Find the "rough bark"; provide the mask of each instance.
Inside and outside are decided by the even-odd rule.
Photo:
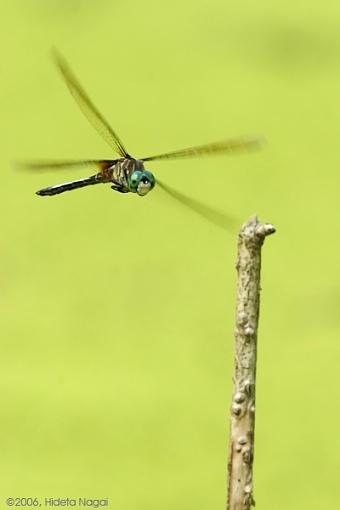
[[[256,216],[252,216],[249,221],[242,226],[238,238],[238,257],[236,266],[238,274],[235,338],[235,366],[233,380],[234,384],[231,408],[230,433],[228,468],[228,491],[227,510],[249,510],[255,503],[253,496],[253,466],[254,444],[255,414],[255,393],[256,371],[257,335],[259,312],[260,290],[261,248],[266,236],[276,232],[272,224],[261,224]]]

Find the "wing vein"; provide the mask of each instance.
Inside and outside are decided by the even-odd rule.
[[[183,149],[167,153],[149,157],[141,158],[144,161],[148,161],[166,159],[172,159],[198,156],[205,155],[212,155],[226,152],[231,154],[235,152],[249,151],[260,148],[263,143],[264,138],[260,136],[247,137],[245,136],[239,138],[224,140],[224,141]]]
[[[56,64],[64,78],[70,92],[78,104],[80,108],[89,121],[108,144],[122,157],[130,157],[125,149],[123,144],[117,134],[113,130],[107,121],[97,109],[92,102],[72,72],[65,60],[54,50],[53,53]]]

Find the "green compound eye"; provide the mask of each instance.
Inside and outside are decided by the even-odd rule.
[[[138,185],[140,181],[143,176],[143,172],[138,170],[136,170],[129,176],[128,180],[129,188],[132,190],[130,191],[136,192]]]
[[[155,179],[154,175],[150,172],[146,170],[143,173],[142,182],[145,184],[150,183],[151,190],[154,187],[156,182]]]
[[[155,185],[155,179],[152,173],[146,170],[141,171],[136,169],[128,178],[128,183],[130,191],[135,192],[139,194],[146,194],[148,190],[152,189]]]

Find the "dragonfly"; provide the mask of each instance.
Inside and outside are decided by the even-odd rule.
[[[156,186],[156,180],[154,174],[145,168],[145,163],[160,160],[165,160],[223,153],[231,153],[257,149],[262,143],[263,137],[258,135],[254,136],[245,136],[205,145],[187,148],[149,157],[135,158],[128,153],[122,141],[93,103],[77,79],[66,61],[58,52],[54,50],[53,54],[54,60],[71,94],[87,119],[119,157],[114,159],[88,160],[71,160],[32,162],[25,165],[32,169],[67,169],[77,167],[91,167],[97,171],[94,175],[80,179],[39,189],[36,194],[42,196],[52,196],[76,189],[99,184],[110,184],[113,190],[120,193],[134,193],[139,196],[145,196]],[[166,191],[174,195],[169,187],[157,179],[157,184]],[[182,196],[175,193],[176,197],[182,200]]]

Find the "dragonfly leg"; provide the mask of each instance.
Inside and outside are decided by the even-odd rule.
[[[111,190],[112,189],[121,193],[128,193],[129,191],[129,190],[119,185],[113,185],[115,186],[111,186]]]

